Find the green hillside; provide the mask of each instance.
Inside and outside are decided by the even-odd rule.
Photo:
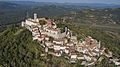
[[[101,41],[102,45],[103,46],[107,48],[112,51],[115,56],[120,57],[120,49],[119,51],[120,47],[120,30],[119,32],[120,28],[117,29],[111,28],[100,27],[99,29],[99,27],[95,27],[90,25],[85,25],[74,23],[58,23],[59,28],[60,27],[64,26],[68,26],[71,30],[73,30],[74,33],[77,33],[78,39],[84,38],[85,37],[89,35],[90,36],[91,36],[96,39],[100,41]]]
[[[47,55],[47,53],[44,57],[40,55],[42,54],[46,54],[44,53],[44,49],[40,46],[41,43],[32,40],[32,36],[30,32],[28,30],[17,25],[9,25],[4,31],[0,33],[0,67],[31,67],[80,67],[80,62],[79,60],[77,64],[70,64],[68,60],[63,57],[56,57],[51,55]],[[112,51],[113,51],[114,55],[119,57],[120,55],[120,38],[116,37],[116,35],[114,35],[110,36],[110,35],[104,32],[97,29],[90,28],[85,26],[81,26],[80,24],[79,28],[77,25],[69,24],[63,24],[59,23],[58,26],[63,27],[66,25],[74,32],[78,34],[78,39],[80,39],[88,35],[90,35],[99,40],[102,42],[102,46],[104,46]],[[103,62],[96,64],[99,67],[103,66],[114,67],[114,64],[108,63],[108,61],[106,58]],[[104,62],[106,63],[103,63]]]
[[[7,29],[0,33],[0,67],[49,67],[47,66],[52,67],[69,67],[71,66],[65,58],[61,57],[55,57],[51,55],[47,55],[44,57],[41,56],[41,54],[44,54],[44,49],[41,47],[39,42],[35,41],[32,40],[32,38],[31,33],[27,30],[23,28],[19,27],[18,27],[15,25],[9,25]]]
[[[115,8],[117,9],[85,9],[76,11],[72,11],[71,13],[64,15],[63,15],[59,18],[63,17],[61,18],[63,19],[67,22],[74,22],[79,23],[90,24],[105,25],[116,24],[120,24],[120,8]]]

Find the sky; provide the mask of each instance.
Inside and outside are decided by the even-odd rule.
[[[66,3],[99,3],[112,4],[120,4],[120,0],[13,0],[16,1],[31,1],[44,2],[53,2],[64,3],[68,2]],[[9,1],[7,0],[0,0],[3,1]]]

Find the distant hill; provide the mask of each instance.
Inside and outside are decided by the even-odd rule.
[[[33,13],[37,13],[39,17],[43,17],[58,18],[58,17],[61,18],[68,17],[69,22],[77,22],[82,23],[103,24],[120,24],[120,12],[119,5],[102,4],[95,4],[79,3],[57,3],[41,2],[24,1],[0,1],[0,25],[15,23],[16,23],[20,22],[25,19],[26,15],[26,12],[29,12],[29,17],[33,18]],[[69,18],[72,18],[70,21]]]
[[[19,5],[28,6],[41,5],[37,2],[29,1],[9,1],[10,3],[14,3]]]
[[[97,3],[63,3],[66,5],[71,5],[79,7],[84,6],[91,8],[119,8],[120,6],[120,5],[113,4],[109,4]]]
[[[0,9],[12,9],[18,6],[17,4],[8,2],[0,1]]]
[[[41,2],[27,1],[11,1],[9,2],[14,3],[22,5],[26,5],[29,6],[27,5],[32,6],[41,6],[50,5],[63,6],[71,6],[75,8],[84,8],[82,7],[87,8],[89,8],[87,7],[92,8],[119,8],[120,6],[120,5],[115,4],[111,4],[97,3],[62,3],[48,2]]]
[[[106,9],[87,9],[76,11],[72,11],[71,13],[64,15],[63,15],[59,18],[64,18],[66,22],[70,22],[69,23],[71,22],[76,23],[74,22],[78,23],[91,24],[95,25],[98,24],[103,25],[107,24],[105,25],[114,24],[119,24],[120,26],[120,8],[110,8]]]
[[[80,9],[93,8],[120,8],[120,5],[113,4],[109,4],[97,3],[62,3],[48,2],[41,2],[27,1],[0,1],[0,5],[3,9],[3,5],[5,9],[8,5],[8,8],[13,7],[15,7],[19,5],[20,7],[20,5],[23,6],[33,7],[36,6],[47,6],[51,5],[62,6],[69,8]]]
[[[27,11],[27,7],[24,6],[23,8],[23,6],[18,4],[5,1],[0,1],[0,25],[6,24],[13,23],[20,21],[23,19],[25,14],[24,15],[25,11],[26,9]]]

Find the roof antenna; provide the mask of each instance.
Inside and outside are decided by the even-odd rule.
[[[26,19],[30,18],[29,17],[29,12],[27,10],[26,15]]]

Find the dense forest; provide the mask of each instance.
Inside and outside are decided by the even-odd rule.
[[[42,44],[37,41],[33,41],[32,38],[32,36],[30,32],[26,29],[21,27],[22,26],[16,25],[9,25],[4,31],[0,33],[0,60],[0,66],[3,67],[34,67],[81,67],[79,66],[84,67],[80,65],[81,60],[80,62],[79,60],[76,64],[70,64],[68,60],[69,59],[65,59],[62,55],[61,57],[56,57],[52,55],[44,53],[44,50],[42,46],[39,45]],[[113,38],[105,33],[99,30],[85,27],[86,26],[81,26],[77,27],[77,25],[65,24],[63,24],[59,23],[58,26],[63,27],[66,25],[68,25],[72,31],[73,29],[73,31],[78,34],[78,39],[80,39],[88,35],[90,35],[99,40],[102,42],[102,46],[106,47],[107,48],[112,51],[113,51],[114,55],[119,57],[120,55],[120,50],[119,52],[120,46],[119,48],[120,43],[120,39],[116,40],[118,38]],[[105,66],[109,67],[113,67],[115,65],[112,63],[108,63],[108,57],[101,62],[97,63],[96,64],[97,67]],[[45,54],[45,56],[41,56],[41,54]]]
[[[37,13],[38,15],[38,17],[46,17],[55,19],[55,21],[60,28],[67,26],[75,33],[77,33],[78,40],[79,40],[87,36],[91,36],[96,39],[101,41],[102,48],[103,47],[105,47],[111,51],[112,51],[114,56],[116,57],[120,57],[120,26],[119,28],[120,22],[120,8],[109,8],[99,9],[89,8],[88,10],[88,7],[84,9],[83,10],[83,6],[82,9],[74,8],[73,6],[67,7],[69,6],[64,6],[52,4],[46,5],[43,4],[39,5],[35,5],[34,3],[30,3],[25,5],[19,3],[13,2],[12,3],[8,2],[0,2],[0,67],[84,67],[80,65],[81,60],[76,62],[78,63],[74,64],[70,64],[68,60],[62,56],[60,57],[55,57],[55,56],[44,53],[44,50],[42,46],[40,46],[41,43],[37,41],[34,41],[33,42],[31,33],[28,30],[21,26],[20,22],[25,19],[25,18],[30,17],[32,18],[33,13]],[[109,63],[109,62],[108,58],[104,57],[106,58],[101,62],[96,63],[94,67],[115,67],[113,63]],[[43,54],[45,54],[45,56],[40,56]],[[4,9],[3,7],[4,5]]]
[[[43,53],[44,49],[40,46],[39,42],[35,41],[32,41],[32,37],[30,32],[27,30],[23,28],[19,27],[15,25],[9,25],[11,26],[7,26],[9,27],[1,33],[0,34],[0,46],[1,44],[0,49],[0,67],[42,67],[55,66],[53,67],[58,66],[62,66],[63,64],[67,66],[70,66],[68,65],[67,65],[67,61],[64,59],[58,58],[51,55],[47,55],[44,57],[39,56]],[[49,59],[48,61],[45,59]]]

